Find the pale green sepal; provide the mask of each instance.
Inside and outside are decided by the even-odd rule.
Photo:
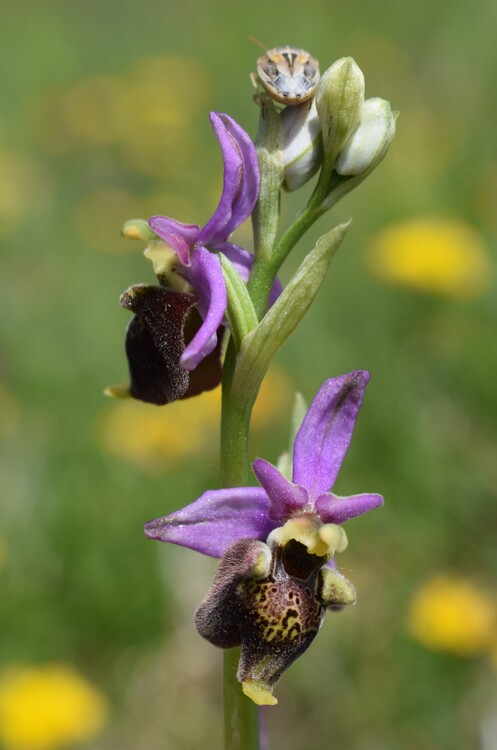
[[[346,57],[338,60],[325,71],[319,83],[316,99],[316,104],[323,133],[323,144],[325,156],[326,171],[330,170],[339,152],[358,124],[365,91],[364,75],[352,57]]]
[[[153,240],[157,240],[158,238],[157,234],[150,228],[147,221],[142,219],[133,219],[128,221],[122,226],[121,233],[124,237],[135,240],[140,240],[147,243]]]
[[[219,253],[218,257],[220,259],[227,292],[228,303],[226,315],[236,349],[238,352],[243,341],[252,329],[257,325],[258,321],[254,307],[244,282],[235,268],[225,255]]]
[[[285,140],[284,129],[279,114],[268,94],[260,94],[256,97],[260,107],[260,115],[259,128],[255,141],[260,171],[260,190],[258,200],[252,214],[252,219],[254,239],[254,250],[256,259],[269,259],[279,227],[280,203],[280,191],[284,177],[283,151]]]
[[[104,391],[104,395],[113,398],[124,399],[131,398],[130,385],[128,384],[117,384],[115,385],[106,387]]]
[[[366,99],[362,107],[360,121],[356,129],[338,155],[334,168],[341,176],[357,176],[379,163],[384,156],[395,133],[395,117],[391,109],[389,102],[378,97]]]
[[[277,469],[290,481],[292,480],[293,464],[293,447],[295,440],[308,408],[305,399],[298,391],[295,395],[294,405],[291,418],[290,429],[289,448],[278,458]]]
[[[293,465],[291,454],[287,451],[286,451],[280,455],[277,462],[276,467],[281,474],[287,479],[291,482],[292,476]]]
[[[291,426],[289,450],[293,452],[293,445],[304,418],[308,410],[308,405],[301,393],[297,392],[295,395],[294,405],[291,418]]]
[[[335,205],[344,197],[364,181],[386,156],[391,139],[386,144],[384,149],[379,152],[376,159],[371,163],[365,171],[360,174],[351,176],[342,176],[335,172],[332,178],[331,188],[327,196],[321,204],[322,211],[327,211]],[[394,123],[397,117],[394,114]]]
[[[350,225],[350,222],[337,226],[319,239],[314,248],[306,257],[295,274],[279,297],[257,326],[245,337],[238,356],[231,386],[231,397],[242,402],[256,394],[261,381],[272,359],[306,313],[320,288],[331,260],[341,243]]]

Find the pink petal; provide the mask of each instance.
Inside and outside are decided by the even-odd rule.
[[[331,493],[325,493],[318,497],[315,503],[316,510],[321,519],[325,523],[331,523],[340,524],[353,518],[382,506],[384,502],[382,495],[365,493],[363,494],[341,497],[335,495]]]
[[[252,466],[253,470],[262,486],[268,495],[270,502],[269,517],[276,522],[280,523],[285,521],[295,513],[304,510],[309,502],[308,492],[302,487],[293,484],[280,473],[277,468],[267,461],[259,458],[253,462]]]
[[[168,217],[162,216],[154,216],[149,219],[149,225],[157,235],[167,243],[177,254],[181,264],[188,267],[191,263],[191,253],[200,229],[198,225],[192,225],[184,224]]]

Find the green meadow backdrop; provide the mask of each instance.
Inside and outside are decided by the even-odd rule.
[[[280,705],[264,713],[272,748],[358,750],[494,750],[497,746],[497,352],[497,308],[496,3],[442,2],[283,0],[237,4],[224,0],[58,1],[2,0],[0,31],[0,223],[2,302],[0,337],[0,746],[5,750],[52,750],[75,746],[101,750],[217,750],[221,745],[221,653],[196,636],[191,615],[209,584],[216,563],[186,550],[145,540],[142,523],[195,499],[206,487],[217,487],[218,392],[159,409],[103,397],[104,387],[127,380],[123,335],[130,315],[118,306],[119,293],[133,283],[154,280],[140,244],[120,237],[123,221],[160,213],[201,225],[217,205],[222,179],[221,156],[207,116],[210,110],[227,112],[255,136],[258,115],[249,78],[260,50],[248,37],[253,35],[269,47],[291,43],[311,51],[325,68],[340,56],[352,55],[366,75],[366,95],[386,97],[399,112],[397,136],[380,168],[302,241],[281,272],[285,281],[321,232],[352,216],[353,224],[314,306],[275,364],[257,406],[250,453],[275,461],[286,445],[291,404],[297,389],[310,400],[324,379],[361,367],[372,374],[352,446],[340,475],[337,492],[376,491],[385,495],[385,507],[349,527],[350,545],[338,564],[358,588],[358,607],[330,615],[312,648],[284,677],[276,690]],[[282,223],[287,226],[311,188],[283,197]],[[237,242],[250,246],[250,227],[241,227]]]

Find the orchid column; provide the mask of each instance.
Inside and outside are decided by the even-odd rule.
[[[260,747],[256,705],[275,705],[274,686],[285,670],[308,648],[323,622],[326,611],[355,603],[355,588],[338,570],[334,555],[345,550],[348,541],[342,523],[382,505],[382,496],[371,493],[338,497],[331,490],[348,447],[370,375],[362,370],[331,378],[323,384],[307,411],[299,398],[292,419],[292,449],[276,466],[258,457],[251,466],[260,486],[248,485],[248,443],[251,409],[271,360],[309,309],[323,282],[330,263],[350,225],[339,225],[318,239],[284,290],[277,280],[278,269],[306,230],[339,200],[364,180],[382,159],[394,134],[394,119],[388,101],[364,98],[364,76],[352,59],[345,58],[334,63],[323,75],[315,99],[279,111],[268,92],[259,92],[255,98],[260,108],[260,126],[254,145],[246,132],[227,114],[211,113],[211,122],[221,148],[224,165],[224,186],[216,212],[203,228],[164,216],[126,222],[124,234],[147,243],[145,255],[152,263],[158,284],[132,286],[121,296],[121,304],[134,313],[126,337],[131,386],[109,389],[111,395],[128,395],[159,405],[198,394],[222,383],[221,489],[206,490],[198,499],[174,513],[145,524],[148,538],[179,544],[220,559],[217,575],[194,617],[199,634],[225,651],[225,747],[230,750],[253,750]],[[279,228],[281,190],[296,190],[319,171],[314,193],[291,225],[281,234]],[[251,215],[254,234],[254,254],[230,242],[231,233]],[[287,61],[292,59],[291,48],[284,48]]]

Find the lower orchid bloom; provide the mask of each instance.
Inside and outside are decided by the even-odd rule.
[[[129,288],[121,297],[121,305],[135,313],[127,331],[126,346],[131,378],[130,393],[135,398],[157,404],[163,404],[208,390],[219,384],[221,375],[220,353],[223,322],[227,307],[227,293],[218,252],[225,254],[243,278],[247,280],[253,257],[251,253],[229,241],[230,234],[250,216],[257,200],[260,180],[256,150],[249,135],[227,114],[211,113],[210,119],[221,148],[224,165],[223,192],[216,211],[202,229],[197,225],[185,224],[164,216],[154,216],[149,221],[151,242],[146,254],[153,262],[161,286],[137,285]]]
[[[259,458],[251,465],[261,487],[242,487],[207,491],[193,503],[169,515],[146,524],[145,533],[149,538],[178,544],[222,560],[210,589],[194,617],[199,634],[220,648],[242,647],[237,676],[246,695],[259,704],[274,704],[273,687],[285,669],[308,648],[322,624],[327,608],[337,609],[355,602],[355,588],[335,567],[334,555],[347,547],[347,537],[340,524],[382,505],[384,500],[379,494],[362,494],[340,497],[331,491],[348,449],[369,376],[366,371],[356,371],[326,381],[318,392],[304,418],[294,442],[292,482],[271,463]]]

